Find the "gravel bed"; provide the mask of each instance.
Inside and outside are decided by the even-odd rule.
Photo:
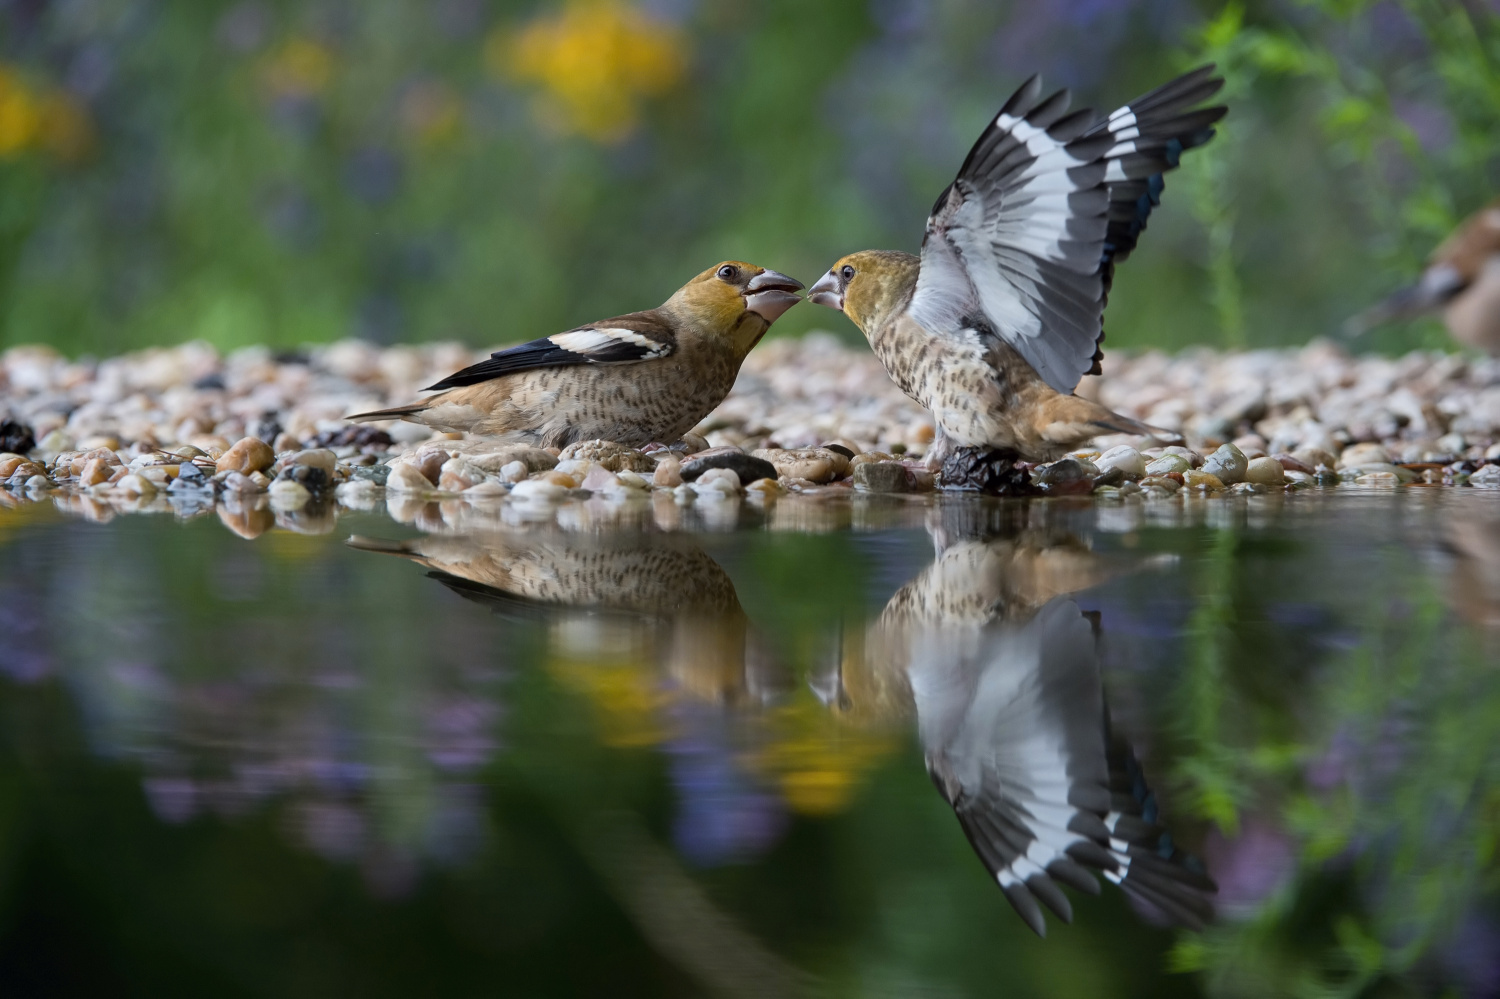
[[[74,512],[230,507],[281,514],[329,508],[407,507],[448,500],[515,507],[525,517],[570,498],[645,499],[684,506],[749,501],[768,504],[791,492],[818,501],[868,493],[920,497],[939,485],[919,460],[934,436],[930,417],[898,391],[868,351],[817,333],[798,340],[773,340],[752,352],[730,397],[683,441],[649,453],[607,442],[581,442],[562,450],[507,446],[409,424],[351,425],[341,416],[411,400],[421,387],[485,355],[451,343],[382,349],[353,340],[282,355],[257,347],[223,355],[198,342],[100,360],[69,360],[44,347],[15,347],[0,356],[0,503],[9,506],[51,498]],[[1119,412],[1182,432],[1186,446],[1148,447],[1149,441],[1110,437],[1055,463],[1028,468],[1032,492],[1144,503],[1333,487],[1394,488],[1410,485],[1500,487],[1500,361],[1423,351],[1397,358],[1353,357],[1321,341],[1297,350],[1112,355],[1103,378],[1086,378],[1082,390]]]

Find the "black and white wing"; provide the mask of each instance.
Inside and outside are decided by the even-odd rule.
[[[1162,174],[1176,167],[1183,151],[1208,142],[1226,107],[1195,108],[1224,84],[1207,65],[1170,82],[1098,121],[1088,109],[1067,114],[1070,98],[1066,90],[1041,98],[1041,82],[1035,75],[1012,96],[973,147],[954,182],[938,197],[927,225],[911,313],[929,331],[953,331],[985,327],[1008,343],[1057,391],[1071,394],[1082,374],[1099,372],[1102,317],[1115,263],[1129,255],[1163,189]]]
[[[1039,935],[1046,935],[1042,906],[1071,922],[1072,907],[1060,884],[1097,895],[1096,870],[1176,923],[1198,929],[1212,916],[1208,895],[1217,889],[1195,860],[1177,850],[1157,821],[1155,801],[1128,746],[1111,744],[1092,627],[1072,599],[1059,596],[1022,625],[1000,622],[985,629],[977,640],[932,633],[913,642],[910,675],[929,772],[937,788],[951,804],[972,847],[1024,921]]]
[[[616,318],[545,337],[494,353],[487,359],[453,374],[430,386],[428,390],[448,389],[483,382],[497,377],[535,369],[591,364],[615,364],[647,361],[668,357],[676,348],[675,333],[655,312],[643,312]]]

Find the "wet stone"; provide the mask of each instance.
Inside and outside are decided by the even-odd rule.
[[[1094,474],[1097,470],[1092,464],[1076,458],[1064,458],[1035,470],[1032,477],[1033,484],[1049,495],[1076,495],[1090,493],[1094,487]]]
[[[1129,445],[1121,445],[1104,452],[1094,459],[1094,463],[1100,470],[1119,469],[1127,479],[1137,480],[1145,476],[1146,463],[1139,451]]]
[[[1285,481],[1285,471],[1279,461],[1270,457],[1258,457],[1249,462],[1245,475],[1245,481],[1253,482],[1269,486],[1282,486]]]
[[[384,486],[391,471],[391,466],[380,464],[365,466],[351,466],[350,473],[352,479],[369,481],[377,486]]]
[[[1191,462],[1185,457],[1179,454],[1166,453],[1147,464],[1145,470],[1146,476],[1163,476],[1173,473],[1181,473],[1191,469]]]
[[[754,456],[770,462],[775,469],[778,477],[800,478],[821,484],[849,476],[852,455],[845,455],[846,447],[836,451],[830,448],[820,447],[799,449],[763,449],[752,452]]]
[[[776,469],[769,461],[746,453],[736,447],[717,447],[704,450],[682,459],[681,475],[684,482],[692,482],[711,468],[725,468],[734,472],[743,485],[765,477],[777,477]]]
[[[274,463],[275,457],[271,447],[263,441],[254,437],[245,437],[233,444],[216,462],[216,469],[221,472],[232,471],[246,474],[267,469]]]
[[[1221,446],[1206,459],[1202,466],[1202,471],[1213,475],[1227,486],[1244,480],[1249,461],[1244,453],[1230,442]]]
[[[907,469],[902,463],[895,461],[867,462],[855,466],[853,476],[854,488],[862,492],[881,493],[903,493],[909,491],[910,483]]]

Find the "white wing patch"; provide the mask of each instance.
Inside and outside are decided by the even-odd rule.
[[[598,353],[612,347],[628,345],[645,350],[635,359],[646,360],[658,358],[670,354],[673,346],[632,330],[621,328],[584,328],[554,335],[547,338],[561,349],[587,356]]]

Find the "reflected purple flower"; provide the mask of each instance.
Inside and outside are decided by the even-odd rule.
[[[698,734],[681,738],[665,747],[671,756],[671,779],[678,793],[678,811],[673,823],[673,841],[681,855],[696,866],[709,867],[748,860],[771,848],[790,824],[784,804],[778,795],[756,788],[735,760],[733,751],[724,740],[722,727],[689,724]]]
[[[1245,823],[1237,836],[1231,839],[1215,829],[1205,842],[1205,862],[1219,885],[1217,906],[1224,915],[1248,917],[1272,895],[1290,882],[1296,870],[1296,848],[1290,837],[1270,824],[1253,819]]]

